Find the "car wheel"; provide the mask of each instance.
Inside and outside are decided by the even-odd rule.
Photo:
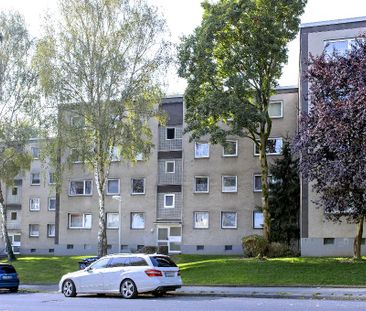
[[[18,292],[18,287],[12,287],[14,288],[9,288],[9,291],[13,293]]]
[[[75,297],[76,295],[76,289],[73,281],[69,279],[65,280],[62,287],[62,291],[65,297]]]
[[[134,282],[130,279],[125,279],[122,283],[120,288],[120,292],[123,298],[130,299],[137,297],[138,294],[136,286]]]
[[[165,295],[167,293],[164,291],[156,291],[152,292],[153,296],[157,297],[161,297]]]

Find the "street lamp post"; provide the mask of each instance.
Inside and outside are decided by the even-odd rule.
[[[118,236],[118,252],[122,251],[121,250],[121,231],[122,215],[121,216],[122,210],[122,199],[120,195],[118,196],[114,196],[112,197],[113,199],[118,201],[118,215],[119,219]]]

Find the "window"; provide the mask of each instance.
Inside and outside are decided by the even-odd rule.
[[[70,181],[70,184],[69,195],[72,196],[91,195],[92,193],[92,181],[90,180],[80,180],[78,181]]]
[[[283,102],[281,101],[277,101],[275,102],[270,102],[268,109],[269,116],[272,118],[282,118],[283,116]]]
[[[209,156],[209,144],[204,142],[195,142],[195,158],[208,158]]]
[[[119,214],[117,213],[107,213],[107,228],[110,229],[118,229],[119,227]]]
[[[333,238],[324,238],[323,241],[323,245],[333,245],[335,241],[335,239]]]
[[[141,153],[136,154],[135,160],[138,161],[143,161],[143,157],[144,155],[141,151]]]
[[[31,147],[31,152],[33,159],[39,159],[40,155],[40,149],[37,147]]]
[[[76,128],[79,129],[84,128],[85,126],[85,118],[81,116],[72,116],[71,119],[71,126]]]
[[[166,161],[165,164],[165,172],[168,173],[175,173],[175,161]]]
[[[145,194],[145,179],[143,178],[133,178],[131,182],[132,184],[132,194]]]
[[[223,156],[226,157],[236,157],[238,154],[238,141],[234,140],[236,141],[226,141],[226,146],[223,147]]]
[[[175,194],[164,194],[164,208],[174,208],[175,206]]]
[[[55,211],[56,209],[56,198],[54,197],[49,197],[48,200],[48,210],[51,211]]]
[[[74,245],[72,244],[67,244],[67,249],[73,249],[74,247]]]
[[[113,267],[120,267],[127,266],[128,264],[128,257],[112,257],[110,262],[108,266],[112,268]]]
[[[225,251],[232,251],[232,245],[225,245],[224,248]]]
[[[283,143],[283,139],[281,138],[269,138],[267,143],[266,152],[267,155],[281,155],[282,151]],[[258,145],[255,144],[254,147],[254,155],[257,156],[259,155],[259,149]]]
[[[92,225],[92,215],[90,214],[69,214],[69,228],[74,229],[74,228],[79,229],[90,229]]]
[[[39,211],[40,209],[40,198],[31,198],[29,201],[29,210],[32,211]]]
[[[40,185],[40,173],[38,172],[35,172],[31,173],[31,185]]]
[[[209,213],[207,212],[194,212],[194,228],[197,229],[208,229],[209,227]]]
[[[121,156],[120,152],[119,147],[115,146],[111,148],[110,153],[111,160],[112,162],[121,161]]]
[[[108,179],[107,182],[107,195],[118,195],[120,192],[120,180],[118,179]]]
[[[236,229],[237,227],[237,213],[235,212],[222,212],[221,215],[221,228],[226,229]]]
[[[100,269],[107,268],[108,264],[110,260],[110,258],[103,258],[105,259],[101,259],[97,261],[90,266],[92,270],[93,269]]]
[[[237,192],[237,176],[222,176],[222,192]]]
[[[131,229],[144,229],[145,227],[144,213],[140,212],[132,212],[131,215]]]
[[[48,179],[48,183],[51,184],[55,184],[56,182],[56,177],[54,172],[49,172]]]
[[[55,237],[55,224],[47,224],[47,237]]]
[[[75,148],[72,148],[71,150],[70,159],[71,159],[73,163],[83,163],[84,161],[85,156],[83,152],[82,151]]]
[[[262,192],[262,186],[261,175],[259,174],[255,174],[253,177],[253,191],[256,192]],[[270,175],[268,177],[268,183],[273,183],[275,182],[274,178]]]
[[[204,250],[204,245],[196,245],[196,249],[197,251]]]
[[[351,50],[352,46],[356,44],[356,42],[355,38],[347,38],[349,39],[329,40],[324,41],[324,50],[325,54],[330,55],[332,55],[334,51],[338,54],[341,55],[345,55]]]
[[[11,191],[12,196],[14,196],[18,195],[18,187],[13,187]]]
[[[176,133],[175,128],[166,128],[166,140],[170,140],[175,139]]]
[[[262,229],[263,227],[264,220],[263,215],[263,213],[259,211],[254,211],[253,214],[253,228],[256,229]]]
[[[29,236],[32,237],[39,237],[39,225],[37,224],[30,224],[29,227]]]
[[[11,217],[10,218],[12,221],[17,220],[17,212],[11,212]]]
[[[205,176],[196,176],[195,179],[195,185],[194,192],[197,193],[208,193],[209,191],[209,177]]]

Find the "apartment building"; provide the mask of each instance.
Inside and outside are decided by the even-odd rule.
[[[330,222],[325,219],[324,212],[313,203],[316,198],[316,194],[312,192],[311,185],[303,181],[301,190],[302,194],[301,205],[301,254],[304,256],[322,256],[343,255],[347,256],[352,255],[354,237],[356,233],[355,225],[344,222],[340,224]],[[366,31],[366,17],[355,18],[305,24],[301,25],[300,36],[300,70],[301,76],[299,90],[299,110],[306,113],[312,107],[308,100],[308,92],[309,86],[303,75],[307,67],[308,54],[318,55],[325,51],[330,53],[335,49],[340,53],[345,53],[350,49],[355,38],[356,38]],[[364,245],[361,253],[366,254]]]
[[[170,253],[242,253],[241,238],[247,234],[261,233],[262,215],[258,208],[260,204],[260,177],[258,163],[258,154],[250,140],[231,136],[228,146],[212,145],[205,139],[189,143],[189,135],[183,135],[184,121],[184,105],[182,96],[165,98],[160,106],[168,115],[167,123],[163,126],[154,121],[151,122],[154,148],[148,160],[143,162],[141,157],[134,166],[124,162],[116,157],[111,165],[110,175],[107,182],[106,209],[108,247],[110,252],[131,252],[148,245],[167,245]],[[7,189],[8,224],[14,250],[23,254],[91,254],[96,253],[98,225],[98,197],[95,188],[93,174],[82,162],[75,162],[64,174],[60,193],[56,196],[52,171],[40,162],[37,140],[32,140],[28,146],[34,158],[30,170],[16,180],[15,186]],[[273,126],[269,159],[279,157],[284,138],[292,135],[296,128],[297,102],[297,88],[278,88],[270,103]],[[119,210],[121,210],[121,223],[119,223]]]

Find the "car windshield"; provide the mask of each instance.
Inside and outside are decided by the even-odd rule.
[[[151,256],[150,258],[152,262],[155,267],[177,267],[177,266],[169,257],[161,256]]]
[[[0,266],[0,274],[5,274],[16,273],[16,272],[14,268],[15,267],[9,266]]]

